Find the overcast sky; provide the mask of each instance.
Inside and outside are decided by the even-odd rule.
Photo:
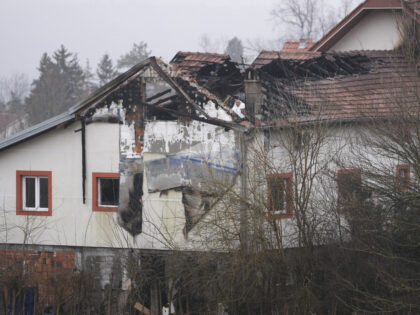
[[[88,58],[94,70],[101,56],[107,51],[114,61],[122,54],[128,52],[134,42],[146,41],[153,55],[162,57],[169,61],[177,51],[200,51],[199,42],[202,35],[207,34],[212,38],[230,38],[236,35],[243,40],[261,37],[268,39],[275,37],[275,31],[269,13],[280,0],[111,0],[0,0],[0,37],[2,41],[0,53],[0,78],[18,72],[27,73],[32,80],[38,74],[36,69],[43,51],[52,54],[62,43],[72,52],[77,52],[83,67]]]

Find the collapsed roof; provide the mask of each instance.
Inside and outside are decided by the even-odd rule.
[[[243,78],[239,68],[237,64],[231,60],[228,54],[205,53],[199,52],[183,52],[179,51],[175,56],[170,63],[172,70],[190,81],[194,81],[200,86],[208,90],[223,99],[225,99],[242,88]]]
[[[210,78],[218,76],[210,72],[209,83],[204,83],[200,80],[196,81],[193,77],[202,78],[201,72],[191,72],[189,77],[184,71],[178,72],[170,71],[168,64],[154,57],[150,57],[127,71],[97,90],[82,102],[70,108],[66,111],[58,115],[26,129],[0,142],[0,150],[24,141],[55,128],[64,127],[81,118],[89,118],[93,116],[97,107],[110,106],[112,102],[124,101],[125,106],[135,104],[150,108],[149,112],[158,112],[168,118],[186,117],[231,129],[245,130],[243,127],[231,121],[207,113],[202,107],[211,100],[216,108],[221,108],[224,112],[228,113],[230,109],[218,95],[207,88],[219,92],[232,80],[238,80],[238,75],[239,70],[231,68],[230,61],[225,60],[229,66],[228,78],[222,78],[224,84]],[[141,84],[142,76],[148,76],[147,71],[153,71],[166,88],[165,90],[153,91],[141,91]],[[213,67],[215,63],[209,63],[206,67],[200,68]],[[240,85],[243,80],[239,80]]]
[[[291,59],[296,60],[306,60],[320,55],[320,53],[311,51],[310,50],[315,43],[311,39],[302,39],[298,41],[287,41],[284,45],[282,49],[278,51],[270,50],[265,50],[261,51],[257,58],[253,62],[251,66],[253,68],[260,68],[265,65],[269,64],[272,61],[279,58],[283,60]]]
[[[261,110],[260,114],[267,119],[303,121],[309,121],[317,119],[328,120],[339,120],[392,116],[396,116],[403,106],[418,106],[419,97],[419,82],[416,68],[401,52],[393,51],[354,51],[346,53],[327,53],[307,59],[273,59],[270,63],[250,69],[252,76],[257,77],[261,80],[262,92]]]
[[[205,103],[211,100],[216,108],[220,108],[227,113],[231,112],[229,99],[239,91],[243,91],[244,78],[259,78],[262,87],[261,91],[262,97],[259,112],[247,113],[251,116],[262,114],[262,121],[270,119],[284,120],[285,118],[306,121],[317,119],[358,119],[366,117],[395,115],[395,109],[402,103],[407,104],[418,104],[418,78],[416,69],[399,51],[357,51],[342,53],[322,53],[309,51],[314,42],[304,39],[305,47],[298,48],[301,42],[289,42],[282,51],[262,51],[243,76],[238,66],[225,54],[178,52],[169,65],[153,57],[140,63],[97,90],[87,99],[63,113],[14,135],[0,142],[0,150],[55,128],[65,126],[85,115],[92,115],[96,108],[117,99],[125,98],[129,100],[140,97],[137,92],[130,92],[128,88],[131,84],[137,87],[141,76],[149,69],[154,69],[169,88],[148,94],[141,102],[153,112],[165,113],[168,118],[186,117],[222,126],[231,129],[244,130],[248,129],[232,121],[227,121],[216,116],[211,116],[202,109]]]

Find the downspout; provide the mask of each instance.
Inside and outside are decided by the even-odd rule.
[[[251,130],[248,132],[239,132],[240,150],[240,161],[242,169],[241,180],[241,198],[240,225],[240,237],[241,247],[243,251],[248,252],[250,251],[249,236],[249,231],[248,226],[249,222],[248,205],[248,185],[247,181],[248,177],[248,164],[247,143],[254,139],[255,133]]]
[[[248,251],[248,224],[247,220],[248,216],[247,197],[247,181],[246,183],[247,175],[247,147],[245,141],[245,132],[240,132],[239,134],[241,162],[242,169],[241,180],[241,199],[242,199],[240,215],[240,241],[242,250],[246,252]]]
[[[86,139],[86,120],[84,116],[79,116],[79,118],[81,122],[81,128],[74,131],[75,132],[77,132],[81,131],[81,135],[82,155],[82,186],[83,204],[86,204]]]
[[[83,204],[87,203],[86,202],[86,153],[86,123],[85,118],[83,115],[81,118],[81,123],[82,125],[81,130],[81,134],[82,154],[82,182]]]

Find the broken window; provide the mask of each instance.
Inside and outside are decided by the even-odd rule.
[[[119,202],[119,173],[93,173],[92,178],[93,189],[92,196],[92,209],[95,211],[109,211],[113,212],[117,211],[117,209]]]
[[[29,215],[51,215],[51,172],[47,171],[17,171],[17,179],[16,202],[17,214]]]
[[[98,192],[99,190],[98,198],[98,202],[99,206],[116,206],[118,205],[119,195],[119,181],[118,179],[110,178],[99,178],[98,183]]]
[[[293,215],[292,194],[292,177],[291,173],[283,173],[279,174],[272,174],[267,177],[268,193],[268,204],[269,214],[274,218],[288,218]]]

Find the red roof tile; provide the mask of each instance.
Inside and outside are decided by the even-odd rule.
[[[310,50],[310,49],[315,43],[312,39],[308,38],[309,39],[302,39],[298,41],[289,41],[285,42],[281,51],[281,52],[288,53],[300,53],[305,52]]]
[[[202,68],[210,64],[222,64],[231,60],[228,54],[207,53],[197,52],[183,52],[179,51],[175,56],[170,63],[172,70],[192,74],[198,72]]]

